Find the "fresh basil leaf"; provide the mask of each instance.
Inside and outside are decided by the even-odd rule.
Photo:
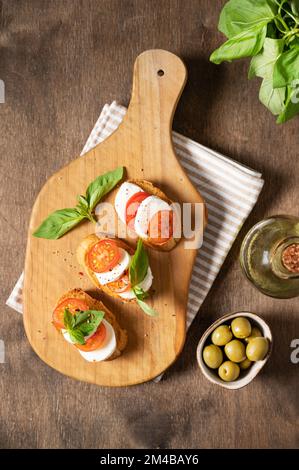
[[[78,197],[78,207],[86,211],[89,211],[89,206],[88,202],[84,196],[80,195]]]
[[[150,316],[155,317],[153,316],[158,316],[158,312],[154,309],[149,306],[148,304],[141,300],[137,298],[137,302],[140,307],[144,312],[145,313]]]
[[[133,289],[135,295],[137,299],[142,300],[143,300],[148,297],[149,297],[149,293],[144,291],[143,289],[138,286],[135,286]]]
[[[259,94],[259,98],[262,103],[275,115],[279,114],[283,111],[284,107],[284,103],[286,91],[286,87],[278,88],[273,88],[273,82],[272,77],[268,78],[264,78],[261,85]]]
[[[104,311],[98,310],[88,310],[83,313],[87,313],[89,316],[89,320],[95,321],[100,323],[104,317],[105,313]]]
[[[64,315],[64,324],[67,330],[68,329],[72,329],[74,327],[75,323],[75,319],[71,312],[70,312],[68,308],[65,308]]]
[[[218,27],[219,30],[226,35],[226,37],[231,38],[245,31],[257,26],[263,26],[272,21],[277,12],[278,8],[274,0],[231,0],[225,4],[225,5],[221,12]]]
[[[288,86],[287,89],[287,97],[284,108],[280,115],[278,117],[276,122],[280,124],[285,122],[292,118],[296,115],[299,114],[299,89],[295,87]]]
[[[104,317],[105,313],[104,311],[90,310],[76,312],[73,316],[68,309],[65,309],[64,319],[64,323],[67,330],[73,342],[81,344],[85,344],[85,337],[90,335],[94,333],[97,329]]]
[[[90,221],[97,222],[92,213],[92,212],[99,200],[111,190],[123,177],[123,168],[121,166],[115,170],[107,173],[95,179],[87,188],[86,197],[82,196],[83,195],[78,196],[78,205],[74,208],[69,208],[58,210],[49,215],[42,223],[38,229],[33,234],[34,236],[49,239],[58,239],[87,217]]]
[[[289,46],[290,48],[299,47],[299,35],[298,33],[298,37],[293,37],[292,41],[289,44]]]
[[[138,284],[143,281],[147,273],[149,264],[147,252],[144,248],[143,243],[141,239],[138,240],[137,248],[133,257],[129,268],[129,272],[131,285],[135,295],[137,302],[140,307],[147,315],[152,316],[157,316],[158,314],[156,311],[143,301],[149,294],[142,289]]]
[[[292,85],[291,84],[294,80],[299,78],[299,45],[297,45],[288,50],[283,52],[277,60],[274,67],[273,82],[274,89],[288,85]]]
[[[266,36],[267,38],[276,39],[278,38],[279,33],[276,27],[274,22],[271,22],[267,24],[267,31]]]
[[[97,222],[96,219],[89,208],[89,206],[88,202],[84,196],[80,195],[79,197],[78,195],[78,200],[77,209],[84,218],[86,218],[92,222]]]
[[[76,208],[67,208],[65,209],[58,210],[52,213],[47,217],[33,234],[36,237],[50,239],[57,239],[59,238],[74,227],[84,219],[84,218]]]
[[[299,78],[299,0],[229,0],[225,5],[220,15],[218,28],[227,36],[229,40],[212,53],[210,60],[218,65],[225,60],[229,61],[248,56],[252,56],[248,77],[251,78],[255,76],[263,78],[259,94],[260,100],[273,114],[278,115],[277,122],[284,122],[299,113],[297,100],[298,92],[291,88],[296,86]]]
[[[103,311],[98,311],[90,310],[83,313],[88,313],[88,317],[87,321],[83,322],[79,325],[80,331],[86,336],[90,335],[91,333],[96,331],[103,319],[105,314]]]
[[[79,328],[80,332],[84,335],[84,337],[92,335],[96,332],[97,328],[94,324],[85,323]]]
[[[290,3],[293,14],[297,16],[299,21],[299,0],[290,0]]]
[[[86,322],[90,317],[90,315],[89,311],[80,311],[74,315],[74,327],[76,327],[82,323]]]
[[[284,41],[281,39],[275,39],[265,38],[265,40],[262,51],[258,55],[254,56],[251,60],[248,76],[249,80],[255,76],[263,78],[273,78],[273,73],[274,65],[277,59],[282,52],[284,45]]]
[[[85,340],[84,335],[79,329],[69,329],[68,332],[72,341],[75,343],[83,345],[85,344]]]
[[[88,203],[90,211],[94,210],[95,207],[104,195],[111,191],[119,181],[123,178],[123,174],[124,170],[122,166],[116,169],[116,170],[108,172],[107,173],[96,178],[88,187],[86,193],[86,199]]]
[[[246,31],[242,31],[237,35],[227,41],[212,53],[210,57],[210,61],[216,64],[219,64],[224,61],[229,61],[258,54],[263,46],[266,34],[267,29],[266,25],[262,26],[257,25]]]
[[[148,270],[149,264],[148,256],[141,239],[138,240],[136,251],[131,259],[129,269],[129,273],[130,281],[132,288],[143,281],[146,275]]]

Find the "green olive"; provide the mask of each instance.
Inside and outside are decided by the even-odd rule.
[[[228,325],[219,325],[213,332],[211,337],[213,344],[217,345],[218,346],[223,346],[229,342],[232,338],[233,336],[231,331]]]
[[[246,352],[247,358],[251,361],[256,361],[263,360],[265,357],[269,349],[269,344],[267,339],[263,337],[254,337],[248,344],[246,348]]]
[[[247,337],[251,334],[251,325],[247,318],[242,317],[238,317],[233,320],[231,324],[231,327],[233,334],[236,338],[240,338],[243,339]]]
[[[234,339],[225,345],[224,351],[229,360],[239,363],[246,359],[245,347],[243,343],[241,341]]]
[[[223,361],[223,355],[222,350],[217,346],[212,344],[207,346],[206,346],[203,351],[203,357],[204,361],[208,367],[214,369],[218,368]]]
[[[246,337],[245,340],[247,343],[253,339],[253,338],[257,337],[261,337],[263,336],[261,332],[257,327],[253,327],[251,331],[251,332],[250,336]]]
[[[247,370],[252,364],[252,362],[247,358],[243,360],[239,365],[241,370]]]
[[[229,361],[224,361],[226,362],[222,363],[218,370],[218,373],[221,379],[227,382],[229,382],[233,381],[237,379],[240,373],[240,369],[238,365],[236,363]]]

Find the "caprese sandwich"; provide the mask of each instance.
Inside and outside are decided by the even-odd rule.
[[[100,238],[93,233],[82,240],[77,250],[77,259],[93,283],[104,292],[113,297],[116,297],[126,302],[137,302],[146,313],[153,316],[157,313],[143,301],[148,296],[153,280],[153,275],[149,263],[148,256],[141,240],[139,240],[135,252],[125,241],[115,238]]]
[[[115,209],[121,221],[127,225],[128,229],[134,233],[148,245],[153,248],[161,250],[168,251],[174,248],[179,239],[174,237],[175,232],[175,224],[178,223],[177,217],[174,212],[174,207],[170,205],[173,203],[159,188],[155,187],[152,183],[145,180],[131,180],[122,183],[115,197]]]
[[[96,362],[114,359],[120,355],[125,348],[127,343],[127,335],[126,330],[121,329],[113,313],[100,301],[91,297],[87,293],[80,289],[73,289],[61,297],[58,301],[53,313],[53,324],[61,333],[66,341],[74,346],[85,360],[91,362]]]

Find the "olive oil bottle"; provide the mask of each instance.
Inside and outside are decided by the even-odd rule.
[[[291,216],[277,215],[263,220],[257,224],[248,232],[243,241],[240,253],[240,262],[243,270],[248,279],[262,292],[267,295],[278,298],[289,298],[299,296],[299,217]]]

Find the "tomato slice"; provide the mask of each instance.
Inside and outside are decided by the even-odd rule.
[[[58,329],[63,329],[65,328],[64,321],[64,312],[67,307],[73,315],[78,311],[84,311],[89,309],[89,308],[88,304],[84,301],[76,298],[68,298],[70,299],[66,299],[61,303],[60,303],[53,313],[53,322],[54,326]]]
[[[143,200],[150,196],[150,194],[146,192],[142,191],[141,191],[134,194],[131,197],[128,201],[126,207],[126,224],[132,226],[132,222],[135,218],[137,213],[137,211],[140,205]]]
[[[152,218],[149,223],[149,230],[148,228],[149,238],[156,243],[160,243],[160,244],[164,243],[170,239],[173,235],[173,211],[162,210],[156,213]]]
[[[128,270],[124,272],[124,273],[118,280],[111,282],[105,285],[113,292],[116,293],[122,293],[127,291],[130,290],[131,286],[129,278],[129,274]]]
[[[94,334],[87,339],[84,345],[79,344],[75,344],[75,346],[79,349],[83,351],[93,351],[101,347],[106,337],[106,328],[102,321],[102,323],[99,326]]]
[[[115,241],[108,239],[104,239],[106,240],[101,240],[93,246],[89,251],[87,257],[88,264],[90,269],[95,272],[99,273],[106,272],[114,268],[119,261],[121,256],[121,252]]]

